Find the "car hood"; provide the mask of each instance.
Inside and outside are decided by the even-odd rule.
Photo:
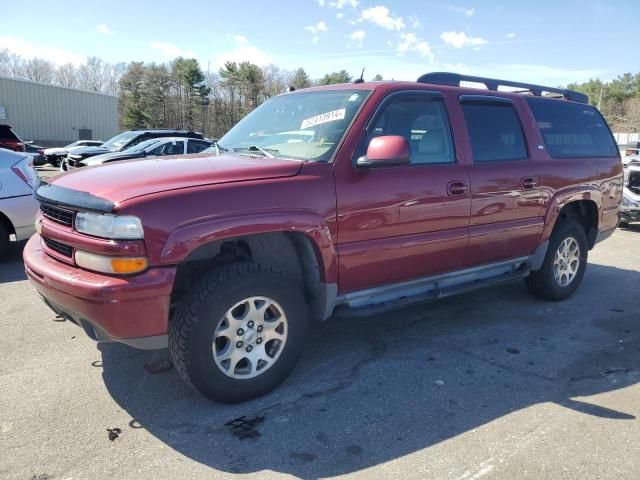
[[[43,151],[44,155],[63,155],[67,153],[69,151],[65,148],[58,147],[54,148],[48,148]]]
[[[113,152],[96,155],[90,157],[90,158],[80,161],[85,165],[89,166],[98,165],[111,161],[120,160],[139,158],[143,157],[143,154],[140,152]]]
[[[74,148],[69,151],[69,154],[80,156],[84,158],[110,152],[107,148],[100,146],[92,146],[88,147],[84,147]]]
[[[188,157],[174,156],[157,157],[132,161],[117,162],[94,167],[87,167],[56,176],[51,185],[89,194],[116,204],[132,198],[165,191],[199,186],[294,176],[299,172],[304,162],[295,160],[262,157],[243,155],[228,155],[216,156],[210,152],[202,155]]]

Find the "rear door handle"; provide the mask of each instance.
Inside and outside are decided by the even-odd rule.
[[[528,190],[536,188],[538,185],[536,179],[533,177],[526,177],[522,178],[521,183],[523,189]]]
[[[468,185],[461,181],[454,181],[447,184],[447,192],[449,196],[465,196],[468,191]]]

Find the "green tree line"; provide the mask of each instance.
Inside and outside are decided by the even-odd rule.
[[[182,128],[200,131],[211,137],[219,138],[243,117],[267,99],[285,91],[290,87],[298,89],[316,85],[326,85],[353,81],[352,76],[345,70],[329,73],[313,81],[302,67],[292,71],[283,70],[275,65],[259,66],[250,62],[228,62],[215,73],[205,72],[195,59],[177,58],[167,64],[133,62],[129,64],[120,80],[119,98],[122,129],[169,127]],[[380,80],[381,76],[377,75],[373,79]]]
[[[588,95],[591,104],[598,107],[613,130],[617,132],[640,132],[640,73],[626,73],[608,82],[597,79],[593,79],[586,82],[569,84],[567,88],[579,91]]]

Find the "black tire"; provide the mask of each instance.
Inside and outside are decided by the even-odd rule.
[[[546,255],[542,266],[540,270],[531,272],[529,276],[525,278],[525,284],[530,292],[534,295],[545,300],[560,301],[568,298],[576,291],[580,284],[587,266],[588,254],[588,246],[585,232],[582,226],[573,220],[563,220],[556,227],[551,235]],[[579,263],[577,271],[572,281],[567,286],[562,286],[556,281],[554,273],[554,260],[559,247],[568,237],[572,237],[577,241],[580,250],[579,255]]]
[[[628,222],[624,221],[619,221],[619,225],[618,223],[619,228],[628,228],[629,224]]]
[[[60,157],[52,157],[49,161],[50,164],[54,167],[59,168],[61,163],[60,162]]]
[[[10,242],[10,234],[6,226],[0,221],[0,258],[3,258],[7,253],[9,248]]]
[[[236,403],[252,399],[265,394],[277,387],[293,370],[302,352],[308,329],[308,310],[301,287],[282,272],[269,267],[253,263],[241,263],[227,266],[215,271],[197,284],[192,292],[181,301],[169,327],[169,344],[170,354],[177,371],[185,382],[197,391],[212,400],[224,403]],[[275,300],[282,308],[287,318],[287,337],[278,358],[267,370],[255,377],[244,379],[231,378],[220,369],[215,362],[212,347],[216,328],[230,308],[236,303],[253,296],[264,296]]]

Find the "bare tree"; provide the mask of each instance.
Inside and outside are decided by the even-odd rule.
[[[52,83],[55,76],[55,67],[52,62],[36,58],[32,58],[24,63],[23,74],[26,79],[36,82],[43,83]]]
[[[56,84],[66,87],[74,88],[78,87],[78,72],[76,67],[72,63],[68,63],[58,67],[56,71]]]

